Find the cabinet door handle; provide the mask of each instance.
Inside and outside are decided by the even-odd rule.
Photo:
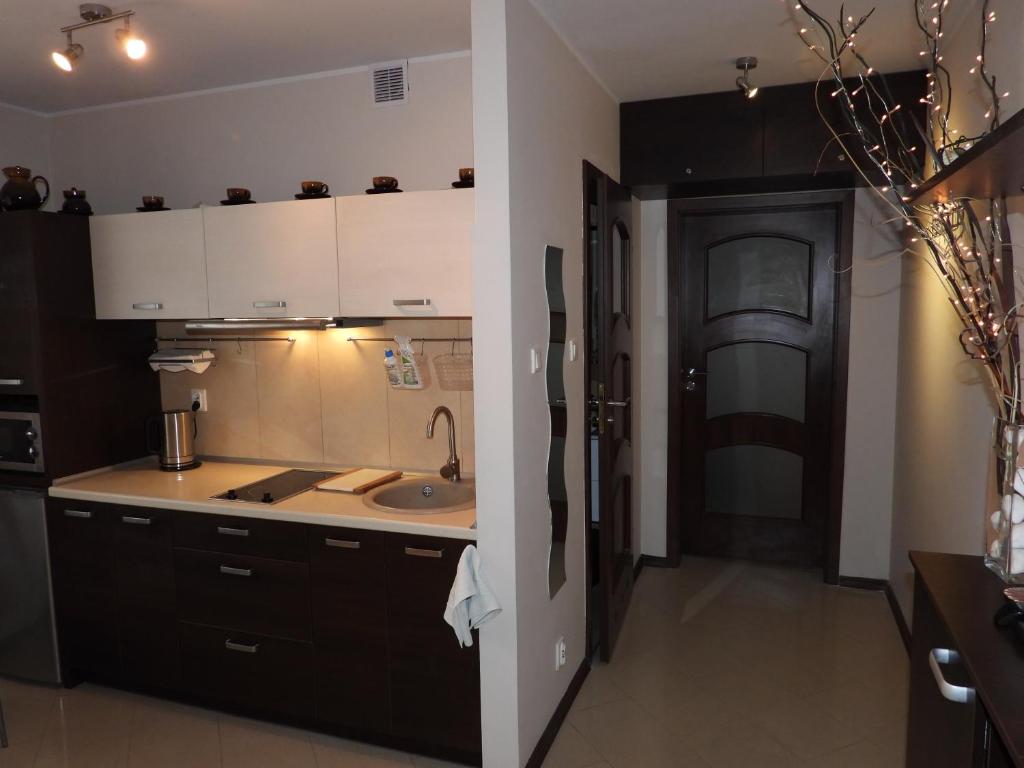
[[[163,304],[159,302],[145,302],[141,303],[133,303],[131,307],[135,310],[159,310],[163,309]]]
[[[931,650],[929,654],[929,665],[936,683],[942,696],[949,701],[956,703],[968,703],[974,695],[974,689],[969,687],[953,685],[946,681],[942,673],[940,664],[954,664],[959,662],[960,658],[958,653],[948,649],[937,648]]]
[[[123,523],[133,525],[141,525],[146,526],[151,525],[153,521],[152,518],[137,516],[122,516],[121,520]]]
[[[393,299],[393,306],[397,307],[410,306],[431,306],[431,299],[427,298],[422,298],[418,299]]]
[[[220,565],[219,568],[220,573],[227,575],[246,577],[250,577],[254,574],[252,569],[250,569],[233,567],[224,565]]]
[[[246,529],[218,526],[216,530],[218,534],[223,535],[241,537],[247,537],[250,535],[250,531]]]
[[[259,649],[259,643],[245,643],[239,642],[229,639],[225,640],[225,641],[225,648],[232,651],[251,654],[257,653]]]
[[[256,301],[252,302],[253,307],[257,309],[278,308],[287,308],[287,302],[282,300],[276,301]]]
[[[89,519],[93,517],[93,512],[88,510],[68,509],[64,509],[64,516],[71,518]]]
[[[24,384],[24,380],[20,378],[7,378],[5,379],[0,379],[0,386],[20,386]]]
[[[360,541],[348,540],[343,540],[331,538],[324,538],[324,544],[329,547],[348,549],[360,549],[361,545]]]
[[[439,550],[435,550],[411,547],[405,547],[404,551],[406,555],[429,558],[443,558],[443,549]]]

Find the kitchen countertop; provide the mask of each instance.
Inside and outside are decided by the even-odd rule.
[[[450,513],[428,515],[387,513],[366,506],[360,495],[314,490],[310,490],[271,505],[211,499],[216,495],[268,477],[294,467],[283,465],[235,463],[205,459],[199,468],[179,473],[160,471],[154,461],[135,462],[58,480],[48,490],[52,497],[234,516],[452,538],[476,540],[476,510],[472,508]],[[426,476],[422,473],[406,472],[404,476]]]

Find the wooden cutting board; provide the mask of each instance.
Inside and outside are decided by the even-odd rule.
[[[402,478],[402,472],[397,470],[389,470],[358,468],[322,481],[316,485],[317,490],[356,494],[361,494],[380,485]]]

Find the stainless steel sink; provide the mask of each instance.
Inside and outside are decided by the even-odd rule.
[[[472,479],[453,482],[437,476],[413,477],[381,486],[367,493],[363,498],[364,504],[374,509],[396,514],[408,514],[419,515],[448,513],[470,508],[475,505],[475,483]]]

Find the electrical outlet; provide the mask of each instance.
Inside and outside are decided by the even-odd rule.
[[[207,391],[204,389],[191,389],[191,402],[193,410],[197,410],[200,412],[208,412],[208,405]],[[200,403],[198,409],[194,409],[196,402]]]
[[[560,637],[556,643],[555,666],[556,671],[560,670],[566,664],[567,658],[566,643],[564,637]]]

